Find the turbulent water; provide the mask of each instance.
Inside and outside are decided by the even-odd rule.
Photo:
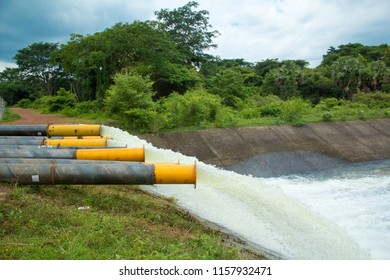
[[[369,166],[357,166],[335,172],[318,173],[302,177],[256,178],[220,169],[175,152],[154,147],[145,141],[115,128],[103,127],[102,134],[113,137],[117,141],[125,143],[130,147],[138,147],[145,145],[146,162],[164,162],[197,163],[197,187],[190,185],[166,185],[142,186],[145,190],[175,199],[180,206],[193,214],[211,222],[240,237],[274,257],[292,259],[390,259],[390,161],[373,164]]]

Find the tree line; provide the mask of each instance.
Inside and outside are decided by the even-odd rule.
[[[320,65],[311,69],[305,60],[290,60],[268,59],[258,62],[248,62],[243,59],[225,59],[205,53],[208,49],[216,47],[212,40],[220,34],[209,23],[209,13],[205,10],[197,10],[199,4],[193,1],[173,10],[164,9],[155,12],[156,20],[143,22],[119,23],[101,32],[89,35],[71,34],[69,41],[64,44],[41,42],[31,44],[15,53],[17,68],[8,68],[0,73],[0,94],[9,105],[42,107],[51,112],[61,112],[70,116],[87,115],[91,117],[105,116],[116,121],[130,129],[150,131],[211,123],[217,126],[230,126],[241,120],[274,116],[297,119],[294,115],[302,114],[306,108],[360,100],[362,104],[371,103],[388,109],[390,86],[390,47],[386,44],[375,46],[365,46],[359,43],[352,43],[329,48]]]

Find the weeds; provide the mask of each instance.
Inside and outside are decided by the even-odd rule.
[[[238,247],[229,247],[224,245],[222,234],[213,231],[180,210],[172,201],[154,197],[133,186],[30,186],[18,187],[1,185],[0,190],[3,195],[0,204],[0,259],[110,259],[237,259],[258,258],[259,256],[242,250]]]

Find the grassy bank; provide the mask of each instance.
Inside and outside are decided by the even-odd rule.
[[[209,228],[178,208],[172,200],[153,197],[134,186],[18,186],[1,184],[0,189],[0,259],[148,259],[257,259],[262,257],[235,245],[229,237]]]
[[[3,118],[0,119],[0,124],[3,123],[14,121],[20,119],[20,116],[18,114],[14,113],[10,110],[11,109],[7,107],[4,113]]]

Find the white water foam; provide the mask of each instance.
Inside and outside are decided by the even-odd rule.
[[[307,177],[285,178],[275,178],[265,179],[266,183],[282,190],[288,195],[297,199],[308,206],[314,211],[333,221],[342,228],[346,230],[349,235],[360,244],[363,249],[368,252],[373,259],[390,259],[390,176],[385,174],[371,174],[349,173],[350,176],[333,176],[329,178]]]
[[[287,259],[370,259],[371,257],[368,250],[363,248],[345,230],[330,219],[318,213],[297,199],[285,193],[283,188],[274,186],[279,183],[237,174],[231,171],[222,170],[210,165],[199,162],[193,157],[188,157],[170,150],[159,149],[146,142],[119,129],[103,126],[102,135],[112,137],[116,140],[126,143],[130,147],[138,147],[145,145],[146,162],[176,162],[192,164],[197,161],[197,189],[190,185],[166,185],[144,186],[145,190],[165,196],[174,198],[179,206],[200,217],[227,229],[231,232],[273,253]]]

